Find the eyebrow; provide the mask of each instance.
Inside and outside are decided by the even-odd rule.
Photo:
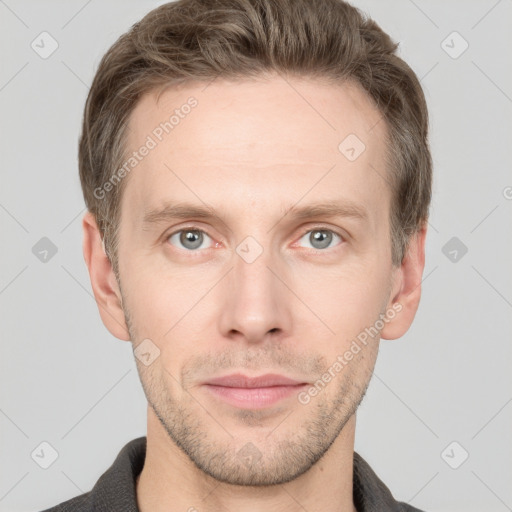
[[[331,201],[308,205],[300,207],[293,206],[286,209],[282,216],[283,218],[289,216],[294,219],[300,220],[321,217],[344,217],[353,218],[360,221],[368,221],[368,211],[363,206],[351,201],[343,200],[345,201]],[[143,225],[147,227],[157,224],[177,219],[186,219],[194,217],[205,219],[218,219],[222,220],[220,215],[216,213],[214,209],[206,206],[180,202],[181,203],[168,203],[159,208],[152,209],[146,212],[143,217]]]

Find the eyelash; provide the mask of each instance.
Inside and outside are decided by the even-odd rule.
[[[340,238],[342,242],[345,241],[345,237],[343,235],[332,229],[324,226],[318,225],[303,231],[299,237],[299,240],[306,234],[310,232],[317,231],[324,231],[332,233]],[[164,237],[166,242],[174,235],[186,231],[195,231],[206,234],[211,238],[206,231],[198,227],[193,225],[182,227],[178,230],[172,232]],[[317,253],[327,252],[328,249],[334,249],[340,245],[341,245],[341,241],[339,244],[333,247],[326,249],[307,249],[310,251]],[[198,253],[208,249],[198,250],[191,250],[181,249],[184,251],[191,253]]]

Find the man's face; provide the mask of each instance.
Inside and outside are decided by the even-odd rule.
[[[219,480],[240,485],[261,485],[287,482],[305,472],[322,457],[352,417],[367,388],[378,351],[379,335],[370,336],[357,354],[340,369],[335,364],[364,329],[373,327],[390,306],[393,273],[389,230],[390,193],[385,174],[385,125],[363,92],[353,85],[330,85],[275,77],[266,81],[236,83],[216,80],[207,87],[203,84],[167,90],[156,103],[156,94],[144,95],[131,116],[128,146],[132,152],[152,138],[156,144],[129,174],[122,201],[119,252],[119,272],[124,312],[135,347],[144,340],[156,358],[147,366],[137,359],[138,370],[150,407],[171,439],[207,474]],[[281,399],[256,392],[246,393],[212,387],[204,383],[235,373],[251,377],[279,374],[306,385],[289,388]],[[211,217],[192,215],[181,218],[153,214],[167,205],[185,204],[210,209]],[[297,216],[294,210],[327,203],[336,204],[348,214]],[[177,110],[183,114],[169,133],[154,130]],[[315,395],[307,392],[331,368],[331,378]],[[179,110],[191,96],[197,100],[196,106]]]

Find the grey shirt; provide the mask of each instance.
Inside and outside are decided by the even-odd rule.
[[[136,501],[135,482],[143,467],[146,453],[146,436],[129,441],[121,450],[112,465],[104,472],[95,485],[92,490],[42,512],[139,512]],[[389,490],[360,455],[354,451],[353,482],[353,495],[354,503],[358,512],[423,512],[418,509],[404,503],[396,501]]]

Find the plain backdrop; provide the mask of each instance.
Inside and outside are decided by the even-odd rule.
[[[397,498],[429,511],[512,511],[512,375],[511,368],[512,344],[512,176],[511,172],[512,76],[510,64],[512,1],[357,0],[354,4],[370,14],[400,45],[400,53],[421,78],[430,110],[435,179],[421,304],[413,326],[401,340],[383,341],[371,385],[358,413],[356,447]],[[38,511],[90,490],[127,441],[146,434],[146,403],[136,370],[131,345],[113,338],[101,322],[82,255],[81,224],[84,208],[77,170],[77,145],[85,97],[101,57],[116,39],[147,12],[163,2],[126,0],[0,1],[0,127],[1,182],[0,195],[1,249],[0,281],[1,335],[0,377],[0,511]],[[43,451],[58,458],[45,470],[35,455]],[[37,257],[41,247],[49,251],[46,262]]]

